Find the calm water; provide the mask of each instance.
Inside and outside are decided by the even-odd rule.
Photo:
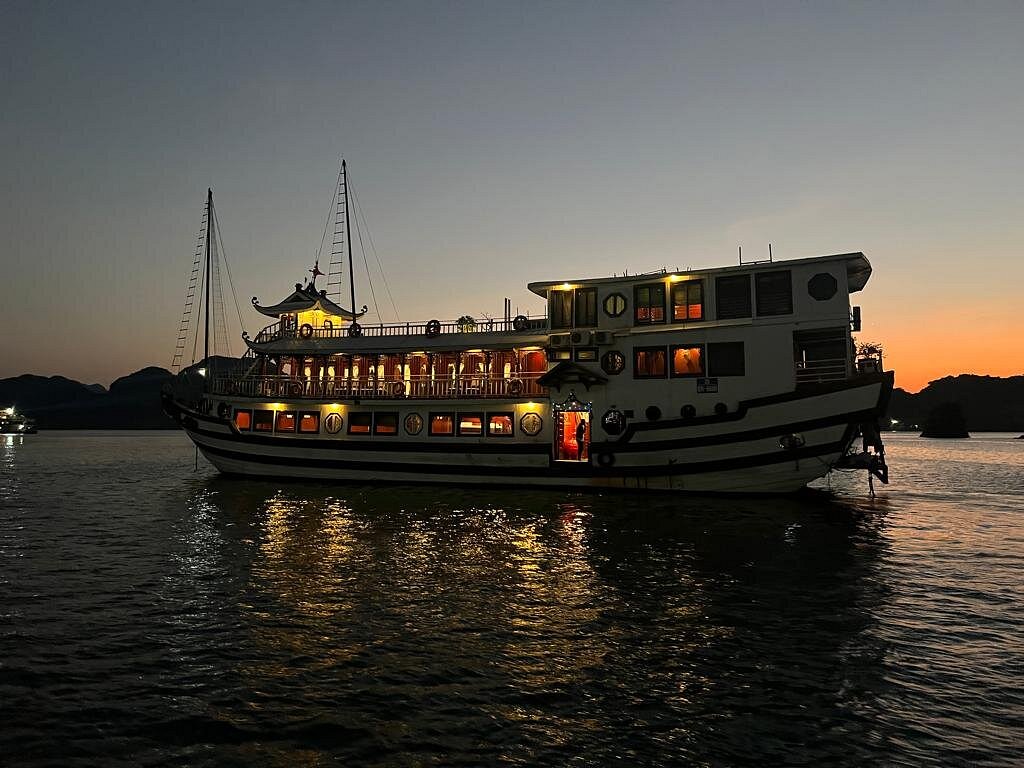
[[[738,765],[1022,765],[1024,723],[1024,442],[990,436],[963,441],[928,441],[902,435],[889,438],[893,482],[870,501],[864,476],[832,478],[833,496],[772,500],[721,500],[240,481],[219,477],[204,464],[194,473],[192,446],[178,433],[52,433],[0,441],[0,763],[7,765]]]

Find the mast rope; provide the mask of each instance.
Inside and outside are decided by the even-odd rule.
[[[364,248],[358,217],[355,217],[354,222],[360,249],[362,253],[365,268],[367,276],[367,283],[371,293],[371,297],[375,312],[379,322],[383,323],[383,319],[380,314],[376,299],[372,281],[369,269],[365,246]],[[355,196],[353,192],[353,201],[355,200]],[[356,312],[354,306],[352,312]],[[351,260],[351,253],[349,257]]]
[[[236,293],[225,248],[224,248],[219,220],[216,213],[216,209],[214,209],[215,230],[219,244],[219,250],[220,254],[223,259],[228,279],[229,287],[231,291],[239,323],[240,334],[244,330],[244,326]]]
[[[397,322],[400,322],[400,314],[394,301],[386,275],[372,237],[370,229],[361,205],[359,202],[355,189],[349,184],[352,192],[353,204],[356,213],[357,233],[359,232],[358,222],[361,217],[367,233],[367,239],[374,256],[385,287],[386,293],[394,311]],[[365,261],[365,250],[364,252],[364,263]],[[371,285],[371,295],[372,293],[372,283]]]

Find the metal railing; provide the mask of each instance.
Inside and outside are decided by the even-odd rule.
[[[796,384],[846,380],[849,375],[849,361],[845,358],[836,358],[808,361],[800,361],[795,365]]]
[[[388,323],[360,326],[360,336],[367,337],[405,336],[420,335],[431,337],[448,334],[483,333],[542,332],[547,330],[547,316],[527,317],[524,324],[521,319],[517,328],[515,320],[494,320],[488,319],[471,323],[454,321],[429,321],[402,323]],[[338,339],[350,337],[350,325],[335,327],[329,325],[320,327],[285,325],[280,321],[266,327],[259,332],[253,341],[257,343],[265,343],[282,339]]]
[[[406,380],[354,380],[326,377],[320,379],[277,375],[229,377],[216,377],[212,383],[212,394],[254,397],[271,397],[324,400],[361,398],[370,399],[431,399],[528,398],[546,395],[546,389],[536,382],[543,373],[519,373],[507,378],[492,378],[468,375],[432,379],[428,376],[413,376]]]

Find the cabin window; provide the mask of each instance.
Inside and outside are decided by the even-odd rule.
[[[348,434],[370,434],[372,426],[373,418],[372,412],[354,412],[349,415],[348,424]]]
[[[302,412],[299,416],[299,432],[304,433],[319,433],[319,428],[320,416],[318,412]]]
[[[708,343],[707,348],[707,368],[709,376],[715,377],[734,376],[745,376],[745,351],[743,342],[724,342],[722,343]]]
[[[597,288],[584,288],[576,290],[575,301],[575,327],[592,327],[597,325]]]
[[[818,273],[808,280],[808,292],[811,297],[818,301],[825,301],[830,299],[835,296],[838,290],[838,283],[835,277],[828,273]]]
[[[654,283],[634,287],[634,321],[636,325],[665,323],[665,286],[661,283]]]
[[[552,362],[565,361],[572,361],[572,350],[568,349],[549,349],[547,353],[547,359]]]
[[[242,431],[249,431],[252,427],[252,410],[234,410],[234,424],[237,430]]]
[[[275,432],[296,432],[296,415],[295,411],[281,411],[276,414]]]
[[[596,347],[582,347],[574,349],[574,359],[578,362],[595,362],[598,358],[598,351]]]
[[[374,435],[394,435],[398,433],[398,414],[394,412],[374,413]]]
[[[694,346],[671,346],[672,367],[671,372],[672,377],[686,377],[703,376],[705,372],[704,367],[704,354],[702,345]]]
[[[605,314],[612,318],[621,316],[625,310],[627,304],[625,296],[620,293],[613,293],[605,298],[603,305]]]
[[[699,280],[686,281],[672,286],[673,313],[673,320],[677,322],[686,321],[697,321],[702,320],[704,315],[703,306],[703,283]]]
[[[487,435],[493,437],[513,437],[513,413],[489,413],[487,419]]]
[[[478,413],[460,413],[458,417],[458,436],[479,436],[483,434],[483,415]]]
[[[793,308],[791,274],[789,270],[758,273],[755,277],[756,306],[758,316],[768,316],[792,314]]]
[[[256,431],[269,432],[273,431],[274,411],[270,410],[256,410],[253,414],[253,429]]]
[[[573,308],[573,291],[569,290],[550,290],[550,327],[553,329],[568,328],[572,328]]]
[[[611,375],[618,375],[625,369],[625,356],[620,352],[616,350],[612,350],[605,353],[601,358],[600,364],[603,371]]]
[[[454,435],[454,414],[450,413],[432,413],[429,417],[429,435],[434,436],[450,436]]]
[[[721,276],[716,278],[716,295],[717,319],[734,319],[751,317],[750,275],[732,275],[730,276]]]
[[[665,378],[667,370],[666,359],[666,347],[643,347],[634,349],[634,378]]]

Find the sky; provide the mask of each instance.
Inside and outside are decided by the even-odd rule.
[[[716,267],[772,250],[777,260],[863,250],[875,275],[854,302],[863,307],[862,341],[881,342],[898,385],[913,392],[945,374],[1024,374],[1024,145],[1024,4],[1018,2],[488,2],[207,3],[0,2],[0,265],[2,272],[0,378],[28,372],[103,384],[146,365],[170,365],[207,188],[211,186],[243,321],[251,335],[267,323],[250,306],[251,296],[276,303],[313,265],[343,154],[375,248],[368,261],[384,321],[500,315],[506,295],[521,312],[544,310],[525,283],[675,267]],[[398,311],[386,300],[373,252],[379,258]],[[370,303],[362,264],[357,272],[358,303]]]

